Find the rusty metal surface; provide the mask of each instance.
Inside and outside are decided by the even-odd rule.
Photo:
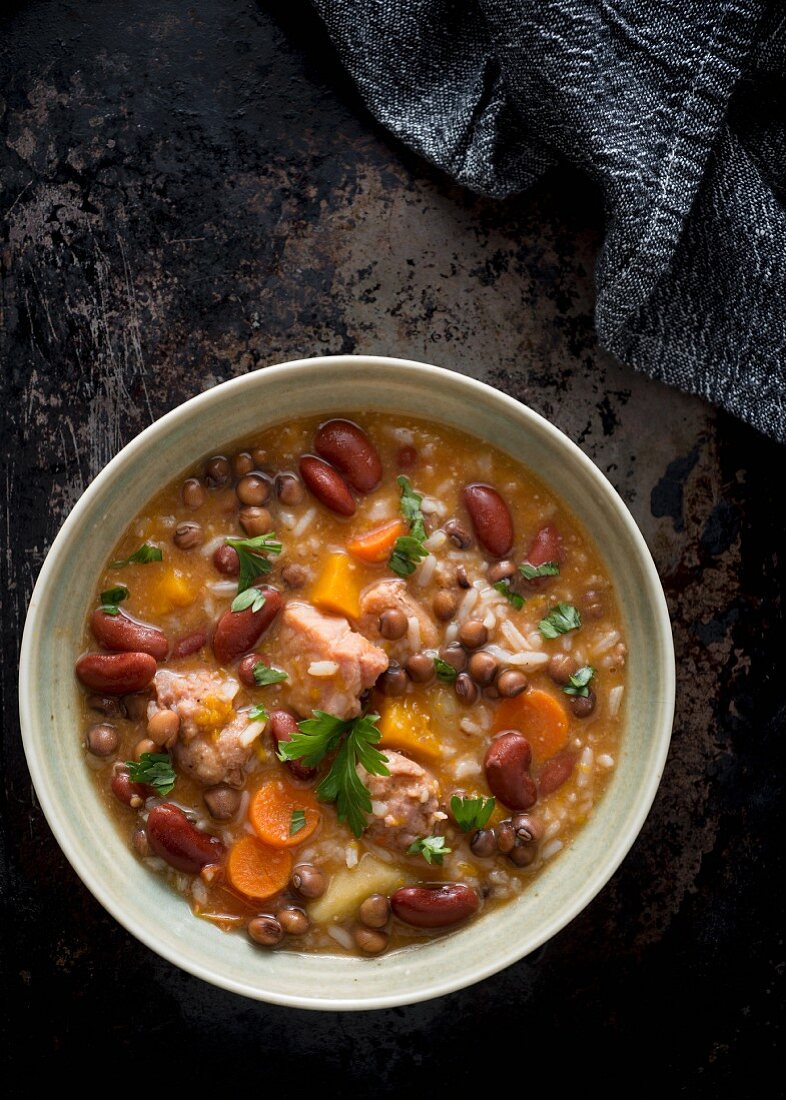
[[[631,1081],[630,1068],[675,1094],[756,1096],[764,1069],[774,1064],[783,1007],[780,813],[784,772],[781,652],[784,530],[777,447],[699,402],[636,375],[597,351],[592,324],[592,270],[602,220],[598,199],[581,179],[558,172],[521,200],[492,204],[461,191],[386,139],[357,102],[308,6],[240,0],[19,4],[3,18],[0,205],[4,212],[2,317],[4,506],[0,590],[3,609],[4,1015],[9,1052],[33,1055],[36,1069],[80,1069],[86,1057],[134,1065],[150,1045],[177,1052],[178,1070],[206,1081],[222,1068],[386,1096],[408,1086],[476,1088],[504,1051],[528,1077],[553,1066],[561,1084],[608,1056],[601,1080],[614,1087]],[[181,973],[135,942],[92,900],[61,855],[35,802],[20,744],[15,703],[16,649],[33,580],[59,525],[90,479],[138,430],[182,400],[223,379],[284,359],[339,352],[380,353],[429,360],[491,382],[550,417],[596,461],[627,500],[655,555],[674,619],[679,691],[673,748],[658,799],[636,846],[610,884],[579,918],[539,952],[482,985],[422,1006],[355,1016],[313,1015],[246,1002]]]

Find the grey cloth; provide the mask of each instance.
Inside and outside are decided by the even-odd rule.
[[[786,137],[786,7],[751,0],[378,0],[313,0],[370,110],[401,140],[470,188],[497,198],[521,191],[552,166],[566,160],[587,173],[603,192],[606,234],[597,262],[596,326],[601,344],[624,362],[687,391],[700,394],[782,441],[786,440]]]

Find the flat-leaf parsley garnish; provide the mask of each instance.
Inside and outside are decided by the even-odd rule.
[[[111,564],[111,568],[118,569],[126,566],[130,564],[146,564],[163,560],[163,553],[161,549],[150,544],[145,543],[127,558],[114,561]]]
[[[289,834],[290,836],[294,836],[306,826],[306,817],[305,810],[301,809],[293,809],[291,816]]]
[[[458,673],[456,668],[448,662],[438,656],[434,656],[434,662],[436,675],[438,679],[447,683],[452,683],[457,679]]]
[[[525,603],[525,598],[512,590],[508,579],[502,579],[493,584],[493,588],[504,595],[511,604],[517,610],[521,610]]]
[[[129,589],[122,584],[101,592],[100,597],[101,603],[100,610],[113,617],[119,613],[119,604],[129,597]]]
[[[497,802],[494,797],[485,798],[481,797],[472,799],[455,795],[451,798],[450,805],[451,811],[460,829],[464,832],[473,831],[484,828],[488,822]]]
[[[225,538],[225,544],[234,548],[238,554],[240,567],[238,578],[238,595],[251,587],[258,576],[269,573],[273,566],[265,554],[280,554],[283,545],[277,540],[274,531],[259,536],[244,539],[231,537]]]
[[[266,686],[281,682],[286,681],[288,677],[286,672],[271,667],[267,665],[262,661],[258,661],[254,665],[252,669],[253,678],[257,686]]]
[[[525,579],[532,580],[544,577],[558,575],[560,574],[560,567],[558,562],[554,561],[549,561],[537,565],[533,565],[528,562],[522,563],[519,567],[519,571]]]
[[[335,802],[339,821],[346,821],[354,835],[359,837],[366,828],[366,816],[372,809],[370,793],[359,776],[357,767],[360,763],[369,774],[386,776],[390,774],[387,765],[387,758],[375,747],[381,736],[376,724],[380,716],[371,714],[352,719],[343,719],[315,709],[313,718],[299,722],[299,731],[288,741],[279,743],[278,756],[282,761],[299,759],[308,767],[316,767],[328,754],[336,753],[327,774],[316,789],[317,798],[325,802]]]
[[[544,638],[552,639],[581,627],[582,623],[579,611],[572,605],[560,601],[539,623],[539,630]]]
[[[400,475],[397,480],[402,492],[400,504],[400,511],[409,524],[410,534],[399,537],[396,541],[388,562],[389,568],[400,576],[405,577],[412,574],[421,560],[428,556],[428,551],[423,544],[426,538],[425,526],[421,509],[422,495],[414,492],[407,477]]]
[[[445,855],[451,853],[452,849],[446,846],[444,836],[428,836],[419,838],[413,842],[407,850],[407,854],[422,855],[428,864],[442,865]]]
[[[239,612],[250,608],[254,612],[260,611],[266,602],[266,597],[258,588],[252,587],[246,589],[238,594],[232,602],[231,607],[231,612]]]
[[[154,788],[157,794],[163,796],[171,792],[175,784],[176,776],[170,755],[166,753],[142,753],[139,761],[126,761],[129,771],[129,776],[131,781],[145,784]]]
[[[249,709],[247,713],[249,720],[252,722],[258,721],[263,722],[267,722],[269,718],[266,708],[261,704],[254,704]]]
[[[570,676],[568,683],[563,689],[564,693],[572,696],[589,697],[589,684],[596,674],[594,669],[590,666],[584,666]]]

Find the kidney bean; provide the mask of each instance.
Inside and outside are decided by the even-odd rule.
[[[289,741],[298,730],[297,718],[290,712],[282,708],[269,711],[270,729],[277,751],[280,743]],[[286,765],[294,777],[303,781],[312,781],[318,772],[315,768],[308,767],[299,760],[286,761]]]
[[[115,615],[108,614],[100,609],[96,609],[91,615],[91,630],[97,641],[107,649],[115,651],[148,653],[158,661],[166,657],[169,647],[168,640],[163,632],[158,628],[136,621],[121,611]]]
[[[116,615],[109,615],[97,607],[90,617],[90,627],[93,635],[104,649],[120,650],[126,653],[149,653],[158,661],[163,661],[170,648],[164,631],[155,626],[149,626],[145,623],[139,623],[129,615],[120,612]]]
[[[224,575],[229,576],[238,576],[240,567],[239,555],[234,547],[226,545],[222,545],[217,548],[213,555],[213,564],[218,571]]]
[[[303,481],[314,497],[326,507],[337,514],[348,517],[354,515],[356,507],[348,486],[340,474],[320,458],[309,455],[300,459],[299,471]]]
[[[364,494],[370,492],[378,486],[382,477],[382,465],[378,452],[369,438],[357,425],[350,421],[341,419],[336,419],[323,423],[319,428],[314,439],[315,449],[319,455],[341,472],[352,487],[357,491]]]
[[[259,590],[265,595],[265,603],[261,609],[255,612],[250,608],[237,612],[227,611],[222,614],[216,625],[212,642],[214,654],[220,663],[228,664],[248,651],[273,621],[282,605],[281,595],[274,589],[263,585]]]
[[[548,524],[540,529],[535,535],[530,547],[526,560],[533,565],[540,565],[546,562],[563,562],[565,558],[562,536],[554,525]]]
[[[257,652],[253,652],[245,656],[240,662],[238,666],[238,677],[243,684],[248,687],[257,687],[256,682],[254,678],[253,671],[255,665],[260,662],[269,663],[263,655]]]
[[[464,487],[462,497],[470,517],[476,537],[486,550],[495,558],[502,558],[510,552],[514,538],[513,521],[507,505],[496,489],[489,485],[477,483]]]
[[[120,696],[131,694],[143,690],[151,681],[156,671],[156,660],[151,654],[143,652],[122,652],[124,653],[102,654],[92,653],[84,655],[77,660],[75,670],[77,677],[86,687],[92,691],[107,695]]]
[[[172,654],[172,658],[181,658],[191,655],[201,649],[207,642],[207,633],[204,631],[196,631],[177,640],[173,647]]]
[[[178,807],[168,802],[151,809],[147,822],[147,834],[150,846],[154,853],[178,870],[188,873],[198,873],[205,865],[220,863],[225,855],[225,847],[218,839],[196,828]]]
[[[545,796],[556,790],[570,777],[576,762],[576,754],[572,752],[566,752],[553,757],[542,766],[538,779],[538,786],[540,795]]]
[[[479,907],[479,896],[475,890],[461,883],[436,883],[401,887],[391,895],[391,907],[396,917],[408,924],[420,928],[441,928],[454,925],[473,915]]]
[[[538,800],[537,788],[529,773],[532,754],[530,744],[522,734],[514,730],[509,730],[501,733],[491,742],[485,756],[484,765],[487,782],[493,795],[508,808],[515,811],[523,811],[528,809]]]
[[[148,787],[144,784],[132,782],[129,775],[128,771],[121,770],[113,773],[110,783],[110,788],[117,799],[122,803],[135,808],[141,805],[148,796]]]

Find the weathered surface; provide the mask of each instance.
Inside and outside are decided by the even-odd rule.
[[[593,337],[591,274],[602,215],[585,181],[557,174],[521,201],[496,204],[469,197],[392,144],[369,120],[331,56],[319,26],[302,0],[257,6],[250,0],[169,0],[160,4],[38,0],[5,17],[0,200],[6,219],[3,249],[3,435],[5,498],[0,585],[3,605],[5,1008],[14,1055],[28,1054],[30,1081],[38,1066],[90,1073],[90,1057],[142,1071],[148,1083],[175,1083],[174,1071],[144,1053],[163,1045],[206,1081],[205,1048],[222,1052],[215,1066],[264,1068],[265,1078],[318,1079],[326,1089],[392,1095],[418,1080],[433,1089],[450,1082],[477,1093],[483,1068],[454,1057],[462,1049],[526,1052],[527,1067],[558,1066],[563,1083],[600,1049],[621,1059],[602,1073],[605,1084],[628,1082],[622,1062],[672,1094],[760,1096],[759,1076],[774,1057],[782,1006],[779,883],[784,869],[779,824],[784,772],[784,713],[777,650],[781,649],[784,530],[776,447],[699,403],[643,379],[599,354]],[[353,350],[426,359],[492,382],[549,416],[590,454],[628,501],[656,556],[674,617],[680,686],[673,749],[654,809],[628,860],[593,904],[546,948],[484,984],[434,1003],[367,1016],[313,1016],[247,1003],[179,972],[132,940],[83,889],[54,842],[34,799],[22,753],[15,710],[15,652],[33,579],[63,518],[97,470],[142,427],[186,397],[233,375],[288,358]]]

